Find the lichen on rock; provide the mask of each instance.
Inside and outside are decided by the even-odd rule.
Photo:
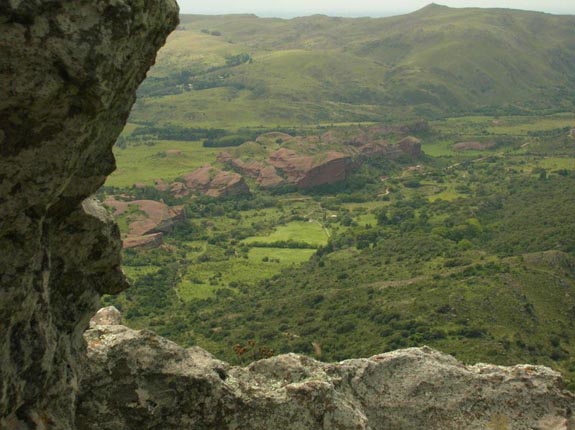
[[[78,368],[84,354],[83,333],[102,293],[116,293],[128,286],[120,269],[120,244],[118,228],[98,203],[89,198],[116,167],[111,149],[123,127],[135,98],[135,92],[155,58],[156,52],[179,20],[175,0],[24,0],[0,1],[0,429],[70,429],[74,427],[75,398],[79,381]]]
[[[363,359],[348,360],[338,363],[322,363],[308,357],[294,354],[281,355],[253,363],[246,367],[235,367],[216,359],[200,348],[185,349],[148,331],[136,331],[119,325],[107,326],[98,325],[85,333],[89,348],[86,375],[80,398],[78,421],[81,428],[88,430],[174,430],[188,428],[228,430],[237,429],[265,430],[272,429],[307,430],[425,430],[543,429],[571,430],[575,424],[570,412],[575,408],[575,396],[564,390],[560,374],[541,366],[525,366],[504,367],[482,364],[468,367],[450,356],[425,347],[400,350]],[[501,422],[507,423],[507,427],[492,427]],[[550,422],[559,427],[547,427]]]

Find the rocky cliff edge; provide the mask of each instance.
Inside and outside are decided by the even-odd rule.
[[[174,429],[217,429],[364,430],[512,430],[572,430],[575,426],[571,412],[575,406],[575,397],[564,390],[560,375],[545,367],[524,365],[505,367],[482,364],[466,366],[450,356],[425,347],[400,350],[363,359],[348,360],[338,363],[323,363],[301,355],[287,354],[255,362],[246,367],[235,367],[220,361],[198,347],[185,349],[148,331],[135,331],[120,325],[96,325],[86,333],[89,360],[79,405],[78,422],[81,428],[91,430]]]
[[[176,0],[1,0],[0,5],[0,429],[74,429],[75,398],[81,379],[77,371],[86,353],[82,335],[98,305],[99,296],[104,293],[117,293],[127,286],[120,268],[120,238],[118,228],[99,204],[88,197],[95,193],[115,167],[112,147],[125,123],[135,99],[135,92],[155,58],[156,52],[179,20]]]

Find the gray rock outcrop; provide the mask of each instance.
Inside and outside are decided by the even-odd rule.
[[[467,367],[452,357],[424,347],[401,350],[364,359],[349,360],[338,363],[322,363],[307,357],[293,354],[278,356],[253,363],[246,367],[234,367],[217,360],[199,347],[185,349],[148,331],[137,331],[118,325],[95,327],[86,333],[89,361],[79,403],[78,421],[80,428],[88,430],[177,430],[181,429],[320,430],[482,430],[486,429],[503,430],[572,430],[575,425],[571,412],[575,407],[575,397],[563,389],[561,375],[545,367],[524,365],[504,367],[482,364]]]
[[[98,325],[122,325],[122,315],[116,307],[112,306],[108,306],[100,309],[90,320],[90,328]]]
[[[178,23],[178,9],[174,0],[31,0],[11,1],[1,0],[0,5],[0,429],[70,429],[74,427],[75,398],[79,383],[78,366],[86,352],[82,335],[102,293],[116,293],[128,286],[120,269],[120,240],[118,228],[100,205],[88,197],[98,189],[116,166],[111,149],[123,127],[135,98],[135,92],[168,34]]]

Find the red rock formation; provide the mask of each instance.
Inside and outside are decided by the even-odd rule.
[[[205,194],[212,197],[235,196],[245,194],[249,194],[249,189],[242,176],[236,173],[227,171],[219,171],[210,183],[210,188]]]
[[[171,187],[162,179],[155,179],[154,181],[155,187],[158,191],[162,191],[162,192],[166,191]]]
[[[229,152],[225,151],[219,153],[216,159],[219,163],[225,164],[230,161],[231,161],[233,157],[232,156]]]
[[[261,175],[259,174],[266,166],[262,163],[254,160],[244,161],[240,159],[232,159],[229,164],[237,171],[241,174],[252,178],[256,178]]]
[[[249,194],[249,188],[241,175],[233,172],[218,170],[209,165],[206,165],[184,176],[185,185],[190,191],[204,194],[210,196],[215,197],[232,196],[245,194]]]
[[[148,234],[150,235],[128,237],[123,240],[123,248],[126,249],[140,248],[141,249],[150,249],[157,248],[162,245],[163,241],[163,233]]]
[[[358,168],[367,157],[379,156],[393,159],[405,154],[415,158],[421,155],[421,141],[411,136],[403,138],[397,145],[390,145],[387,141],[382,139],[382,134],[390,132],[391,128],[380,126],[367,129],[340,130],[335,129],[325,133],[321,136],[291,136],[281,133],[267,133],[258,137],[257,142],[262,145],[271,143],[278,139],[288,139],[288,144],[272,152],[266,161],[246,160],[238,157],[242,152],[238,149],[234,155],[226,152],[218,155],[218,161],[227,163],[245,177],[256,178],[258,184],[264,189],[284,184],[293,184],[303,189],[334,183],[345,180],[351,170]],[[208,193],[214,173],[212,166],[205,166],[187,177],[188,187]],[[343,152],[326,151],[331,145],[341,148]],[[209,191],[209,195],[221,195],[220,191]]]
[[[212,178],[211,173],[214,170],[212,166],[208,164],[197,169],[192,172],[187,174],[183,176],[184,182],[187,188],[193,191],[200,191],[205,192],[209,187]]]
[[[422,153],[421,148],[421,140],[412,136],[408,136],[401,140],[398,144],[399,148],[405,153],[415,158],[419,157]]]
[[[278,174],[276,170],[273,166],[268,166],[261,170],[257,180],[258,185],[263,188],[271,188],[285,184],[285,180],[280,176]]]
[[[297,183],[297,186],[302,189],[306,189],[328,184],[332,184],[343,181],[347,178],[348,173],[351,162],[351,157],[341,153],[335,152],[329,152],[323,156],[321,161],[316,161],[311,169],[305,172],[305,176]]]
[[[181,198],[186,196],[190,193],[184,183],[180,182],[175,182],[170,185],[170,193],[174,196],[178,198]]]
[[[347,176],[350,165],[351,158],[347,155],[342,153],[332,151],[322,154],[318,157],[308,156],[301,156],[294,151],[286,148],[282,148],[270,155],[269,162],[272,166],[284,173],[289,183],[295,184],[300,188],[305,189],[327,184],[332,184],[344,180]]]
[[[301,156],[291,149],[281,148],[271,154],[268,161],[271,165],[277,169],[283,171],[288,181],[288,182],[296,184],[305,176],[305,172],[310,170],[313,166],[313,157],[309,156]]]
[[[176,223],[186,219],[184,206],[178,206],[168,207],[165,203],[151,200],[121,201],[116,200],[110,196],[103,204],[114,209],[114,215],[117,216],[121,215],[131,207],[137,207],[139,213],[135,213],[132,217],[128,234],[130,236],[141,236],[153,233],[160,232],[170,231]]]

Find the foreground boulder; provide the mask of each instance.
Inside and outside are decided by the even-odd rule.
[[[560,375],[544,366],[528,366],[502,367],[483,364],[465,366],[452,357],[425,347],[401,350],[364,359],[349,360],[338,363],[322,363],[304,356],[289,354],[255,362],[246,367],[234,367],[218,360],[199,347],[185,349],[148,331],[135,331],[120,325],[104,326],[99,324],[85,334],[89,347],[87,373],[79,403],[78,425],[85,430],[172,430],[188,428],[228,430],[237,429],[264,430],[272,429],[309,430],[353,429],[376,430],[458,430],[511,429],[572,430],[575,424],[570,412],[575,409],[575,397],[564,389]]]
[[[0,2],[0,429],[74,429],[75,396],[79,382],[78,368],[85,349],[82,335],[102,293],[117,293],[127,286],[120,268],[120,235],[117,227],[102,207],[88,197],[95,193],[115,167],[112,146],[123,127],[135,98],[135,91],[153,62],[157,50],[178,21],[177,6],[174,0],[28,0]]]

